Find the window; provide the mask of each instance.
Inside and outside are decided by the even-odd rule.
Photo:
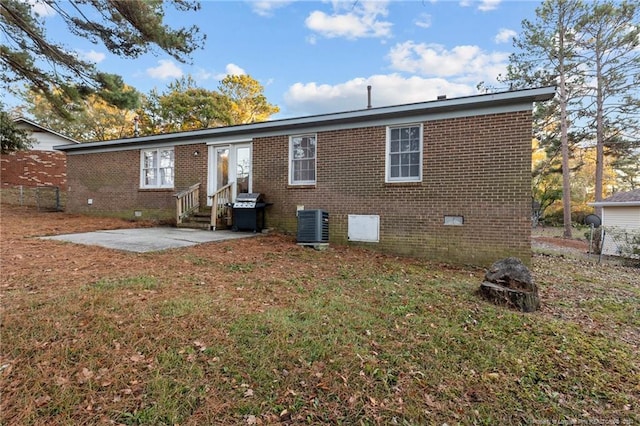
[[[141,150],[141,188],[174,188],[174,152],[173,148],[161,148],[157,149]]]
[[[422,125],[406,125],[408,126],[388,127],[387,129],[386,182],[409,182],[422,180],[422,148],[423,144],[422,129]]]
[[[462,216],[451,216],[445,215],[444,218],[444,225],[447,226],[462,226],[464,223],[464,217]]]
[[[300,136],[294,136],[290,137],[289,170],[289,183],[293,185],[313,185],[316,181],[316,135],[302,135]]]

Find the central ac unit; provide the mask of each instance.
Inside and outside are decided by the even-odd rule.
[[[329,213],[323,210],[298,210],[298,218],[297,241],[299,243],[328,243],[329,239]]]

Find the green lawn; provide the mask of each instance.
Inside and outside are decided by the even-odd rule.
[[[58,424],[193,425],[218,424],[388,424],[411,425],[434,424],[640,424],[640,313],[640,269],[581,263],[577,260],[540,255],[534,259],[534,274],[541,288],[542,311],[526,315],[489,304],[476,295],[484,272],[380,255],[361,250],[333,246],[325,252],[302,248],[281,236],[267,236],[257,241],[239,241],[144,255],[124,254],[103,250],[112,271],[92,276],[90,265],[74,272],[62,261],[46,274],[41,266],[3,271],[2,357],[0,414],[3,425]],[[61,243],[37,242],[45,248]],[[67,250],[82,250],[69,244]]]

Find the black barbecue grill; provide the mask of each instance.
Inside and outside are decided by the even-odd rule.
[[[242,193],[237,195],[235,203],[229,203],[228,206],[232,208],[232,231],[247,230],[255,232],[261,232],[265,225],[265,208],[271,203],[265,203],[262,194],[258,193]]]

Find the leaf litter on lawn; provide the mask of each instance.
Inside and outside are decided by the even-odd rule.
[[[357,248],[335,245],[322,252],[298,247],[290,237],[276,234],[155,253],[137,254],[36,239],[38,235],[138,226],[128,221],[53,213],[2,205],[2,273],[1,296],[0,414],[2,424],[270,424],[282,422],[316,424],[533,424],[541,422],[639,422],[640,405],[638,310],[640,295],[638,269],[594,264],[584,260],[540,254],[533,257],[533,273],[539,284],[543,303],[541,311],[525,315],[494,306],[475,295],[485,271],[386,255]]]

